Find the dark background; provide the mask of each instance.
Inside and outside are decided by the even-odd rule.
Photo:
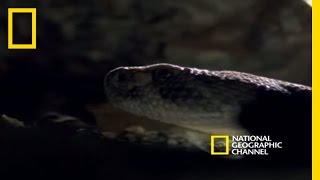
[[[82,0],[66,1],[42,0],[38,1],[26,0],[2,0],[0,6],[0,113],[16,118],[31,127],[48,112],[57,112],[71,116],[88,124],[93,125],[104,131],[121,131],[128,126],[139,124],[149,129],[158,129],[166,126],[140,119],[113,109],[107,103],[102,89],[104,75],[113,68],[124,65],[143,65],[161,62],[217,70],[221,69],[242,71],[303,84],[311,86],[311,7],[299,0],[176,0],[96,0],[88,1]],[[8,180],[20,176],[26,178],[37,177],[45,179],[54,178],[124,179],[131,178],[147,179],[156,176],[160,179],[228,179],[234,178],[271,179],[310,179],[310,168],[293,167],[287,164],[277,168],[277,162],[257,165],[255,170],[253,163],[245,163],[209,158],[201,153],[192,154],[175,150],[164,153],[165,149],[150,147],[146,150],[124,145],[84,140],[85,136],[59,136],[59,131],[52,133],[39,127],[16,130],[10,129],[1,130],[0,140],[2,173]],[[28,7],[37,8],[37,50],[7,50],[7,11],[9,7]],[[30,42],[30,20],[25,16],[15,16],[14,27],[14,42]]]

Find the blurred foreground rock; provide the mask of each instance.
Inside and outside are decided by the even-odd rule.
[[[119,179],[150,179],[161,180],[163,179],[174,180],[184,179],[189,180],[197,180],[222,179],[227,180],[236,178],[243,179],[300,179],[302,180],[311,178],[311,167],[303,167],[287,164],[282,164],[281,160],[273,161],[268,163],[258,161],[232,160],[224,158],[211,156],[209,154],[199,151],[189,150],[176,146],[167,145],[160,141],[148,141],[152,143],[143,143],[131,142],[122,138],[123,135],[117,136],[120,138],[111,138],[80,132],[69,134],[61,134],[58,129],[48,129],[35,126],[31,127],[9,128],[4,128],[0,125],[0,179],[19,179],[23,178],[30,179]],[[140,136],[142,131],[138,129],[130,129],[125,133],[131,133],[131,137]],[[150,137],[157,133],[152,133]]]

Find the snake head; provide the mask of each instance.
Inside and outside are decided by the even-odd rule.
[[[147,66],[125,67],[120,67],[110,71],[105,77],[104,86],[106,95],[109,101],[115,106],[130,112],[136,113],[144,110],[154,114],[160,114],[155,112],[165,108],[169,109],[179,105],[185,105],[185,101],[192,97],[192,95],[196,95],[197,91],[195,88],[194,83],[190,83],[190,80],[194,77],[190,76],[191,68],[187,68],[169,64],[165,64],[156,64]]]
[[[146,96],[150,95],[151,92],[154,97],[158,93],[160,88],[168,87],[168,84],[171,83],[178,78],[180,74],[185,71],[183,67],[176,66],[168,64],[158,64],[154,65],[147,66],[125,67],[120,67],[110,71],[106,76],[104,81],[105,93],[109,99],[120,101],[118,100],[124,99],[128,100],[131,98],[140,99]],[[179,86],[181,86],[181,82],[179,82]]]
[[[231,120],[239,112],[238,100],[240,96],[234,93],[236,88],[229,86],[220,76],[216,75],[214,71],[202,70],[194,68],[182,67],[176,65],[166,64],[153,64],[155,65],[130,67],[120,67],[110,71],[105,77],[104,86],[106,95],[110,103],[114,106],[131,113],[141,116],[145,116],[151,119],[186,127],[205,126],[222,126],[226,119]]]

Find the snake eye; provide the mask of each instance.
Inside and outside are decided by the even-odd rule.
[[[163,82],[167,80],[171,77],[173,76],[173,72],[168,69],[163,68],[155,70],[153,74],[153,78],[154,80],[159,82]]]

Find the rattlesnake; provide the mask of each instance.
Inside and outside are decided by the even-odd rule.
[[[307,86],[235,71],[213,71],[161,63],[147,66],[125,67],[120,67],[111,71],[106,75],[104,83],[105,92],[110,103],[119,108],[137,115],[143,116],[166,123],[173,124],[184,128],[190,131],[200,132],[207,135],[196,136],[190,135],[189,139],[199,146],[207,146],[208,140],[210,134],[225,134],[229,135],[260,134],[273,136],[277,140],[284,141],[285,148],[293,148],[296,142],[303,141],[306,153],[311,147],[311,87]],[[295,134],[300,134],[294,138]]]

